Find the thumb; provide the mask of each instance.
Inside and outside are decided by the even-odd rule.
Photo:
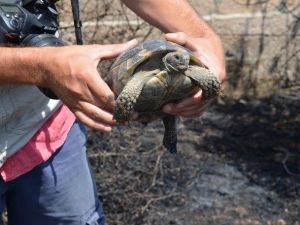
[[[169,33],[165,34],[165,35],[166,40],[173,42],[187,48],[191,51],[192,51],[194,55],[200,59],[200,60],[206,67],[210,68],[211,66],[205,54],[202,54],[205,52],[200,51],[199,47],[199,43],[204,46],[210,44],[204,42],[198,38],[197,43],[198,43],[198,47],[195,43],[196,43],[194,38],[189,36],[183,32],[178,32],[176,33]]]
[[[165,39],[167,40],[175,43],[185,47],[191,50],[192,51],[197,51],[196,45],[195,47],[192,43],[192,41],[190,41],[190,37],[186,34],[183,32],[179,32],[175,33],[169,33],[165,34]]]
[[[125,43],[119,44],[100,45],[99,45],[97,58],[100,60],[102,60],[111,59],[116,57],[125,51],[128,50],[136,45],[137,45],[138,41],[135,39],[132,40]]]

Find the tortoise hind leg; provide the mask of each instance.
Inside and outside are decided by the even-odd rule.
[[[122,122],[129,121],[130,119],[131,114],[133,113],[135,104],[137,100],[141,93],[145,83],[144,79],[141,79],[138,74],[135,74],[131,79],[126,85],[122,91],[119,95],[116,100],[116,107],[115,107],[113,115],[116,120]]]
[[[177,151],[177,134],[176,121],[176,117],[174,116],[167,116],[163,118],[163,122],[165,127],[165,131],[163,141],[163,145],[168,149],[170,153],[176,153]]]

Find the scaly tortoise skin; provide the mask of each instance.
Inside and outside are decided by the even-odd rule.
[[[220,91],[220,83],[216,76],[205,67],[198,58],[185,48],[179,45],[163,40],[150,40],[142,43],[124,53],[115,60],[108,75],[108,83],[117,96],[114,117],[117,121],[122,122],[129,121],[131,115],[134,111],[138,112],[139,116],[138,120],[145,124],[155,119],[162,118],[165,128],[163,144],[171,153],[176,153],[177,137],[176,124],[176,120],[175,116],[167,114],[161,111],[162,107],[167,103],[178,101],[197,92],[201,89],[204,100],[208,100],[217,96]]]

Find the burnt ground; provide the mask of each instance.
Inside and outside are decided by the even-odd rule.
[[[116,225],[120,224],[137,225],[143,224],[148,225],[228,225],[257,225],[262,224],[275,225],[300,225],[300,219],[300,114],[300,96],[291,96],[275,95],[270,97],[233,100],[229,98],[224,98],[214,105],[201,117],[197,119],[179,119],[179,137],[178,152],[175,156],[167,152],[161,145],[163,130],[162,123],[158,121],[145,126],[133,123],[127,128],[119,127],[109,134],[90,131],[88,145],[90,162],[96,174],[97,186],[104,202],[108,225]]]

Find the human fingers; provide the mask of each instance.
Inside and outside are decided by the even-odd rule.
[[[117,125],[117,121],[114,118],[112,113],[105,110],[96,106],[96,105],[91,104],[87,103],[87,105],[89,108],[87,112],[87,115],[94,120],[111,126],[115,126]]]
[[[112,130],[112,126],[104,124],[105,123],[100,123],[95,121],[83,113],[84,112],[78,111],[74,111],[76,112],[73,112],[77,119],[85,125],[93,129],[95,129],[104,132],[110,132]]]
[[[183,32],[178,32],[176,33],[171,33],[165,34],[165,38],[170,41],[174,42],[187,48],[193,52],[193,54],[199,58],[203,64],[209,68],[211,67],[211,63],[210,62],[209,57],[207,57],[204,51],[210,43],[206,39],[202,38],[197,38],[191,37],[186,34]]]
[[[178,113],[177,117],[178,116],[186,118],[192,118],[199,117],[208,109],[206,108],[201,108],[193,111],[185,112]]]
[[[189,106],[183,108],[179,108],[175,106],[173,111],[177,114],[193,114],[194,112],[197,113],[200,111],[206,110],[210,106],[212,102],[211,100],[206,100],[208,101],[202,102],[200,104]]]
[[[164,113],[165,112],[172,115],[179,116],[196,115],[200,114],[198,113],[200,112],[207,108],[208,107],[203,105],[195,107],[182,108],[178,109],[175,105],[171,106],[169,105],[164,109]]]
[[[176,33],[171,33],[165,34],[165,38],[169,41],[171,41],[183,46],[191,50],[195,56],[197,56],[206,67],[207,67],[222,81],[225,79],[226,75],[225,63],[223,49],[221,45],[215,43],[219,43],[216,38],[211,36],[205,37],[192,37],[182,32],[178,32]]]
[[[88,87],[92,95],[94,103],[99,107],[103,107],[111,112],[114,109],[115,105],[115,98],[114,94],[108,85],[104,81],[96,69],[94,69],[90,74],[89,78],[88,79]]]
[[[135,39],[132,40],[125,43],[117,44],[99,45],[97,47],[97,53],[98,51],[97,58],[100,60],[104,60],[114,58],[116,57],[125,51],[128,50],[136,45],[137,45],[138,41]]]
[[[210,104],[206,103],[203,104],[195,106],[192,106],[184,108],[176,108],[176,106],[175,104],[172,106],[169,105],[170,108],[164,111],[172,115],[184,117],[196,117],[202,115],[203,112],[207,109]]]
[[[202,92],[201,90],[197,92],[197,93],[190,97],[184,98],[184,99],[177,103],[170,103],[168,104],[163,107],[163,111],[170,114],[180,116],[194,115],[198,114],[208,108],[211,103],[212,103],[214,99],[208,99],[204,100],[202,97]]]
[[[67,89],[62,93],[58,92],[61,99],[70,109],[80,121],[91,128],[103,131],[110,131],[110,127],[116,125],[116,121],[113,119],[113,115],[109,111],[105,110],[105,107],[100,107],[96,104],[98,100],[95,100],[95,96],[89,89],[88,83],[82,85],[85,87],[80,87],[79,82],[75,82],[75,85],[71,85],[76,87],[74,91]]]
[[[192,96],[188,97],[187,97],[181,100],[180,102],[176,103],[171,103],[167,104],[163,107],[163,111],[167,113],[175,113],[179,111],[184,110],[184,109],[193,107],[197,108],[201,104],[202,98],[202,92],[201,90]]]
[[[105,108],[110,110],[111,111],[114,109],[115,105],[114,95],[113,93],[107,84],[103,81],[96,68],[94,67],[89,77],[90,77],[88,84],[90,90],[93,94],[94,96],[93,98],[96,104],[101,107],[105,107]],[[137,41],[138,40],[134,39],[126,43],[121,44],[103,45],[97,45],[95,50],[97,53],[96,58],[98,64],[98,60],[103,60],[112,58],[117,56],[128,49],[132,48],[133,47],[137,44]]]
[[[77,104],[73,111],[80,111],[94,121],[98,123],[102,123],[112,126],[118,125],[115,119],[113,117],[112,113],[109,112],[96,106],[95,105],[88,102],[81,101],[79,104]]]

